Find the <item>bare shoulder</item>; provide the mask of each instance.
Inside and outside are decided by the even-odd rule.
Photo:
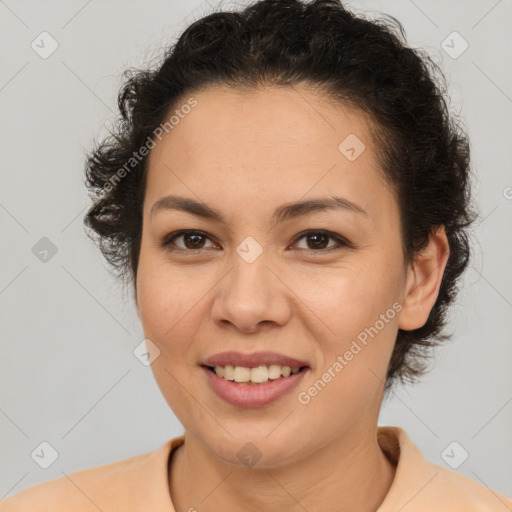
[[[43,512],[55,512],[64,511],[85,512],[103,510],[108,510],[119,503],[130,503],[130,495],[142,467],[150,454],[143,454],[104,465],[77,471],[49,481],[38,484],[23,490],[0,502],[0,512],[36,511]]]

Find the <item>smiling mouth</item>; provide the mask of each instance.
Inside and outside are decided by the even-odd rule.
[[[295,367],[276,365],[263,365],[251,368],[247,367],[226,365],[227,366],[203,366],[219,377],[237,384],[245,385],[264,384],[272,381],[284,379],[290,376],[306,370],[309,366]]]

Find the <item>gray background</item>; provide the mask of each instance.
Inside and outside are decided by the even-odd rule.
[[[160,51],[194,20],[216,8],[203,2],[155,1],[24,1],[0,0],[2,70],[0,79],[2,180],[0,200],[0,219],[3,238],[0,284],[2,322],[0,388],[0,499],[33,485],[84,468],[100,465],[157,449],[165,440],[184,432],[156,387],[150,368],[142,365],[131,352],[144,339],[130,292],[124,295],[109,275],[98,250],[83,232],[82,219],[89,201],[83,183],[84,149],[91,148],[92,138],[106,134],[104,124],[113,120],[121,74],[126,67],[143,65],[158,57]],[[472,140],[472,160],[478,176],[474,186],[482,217],[473,231],[474,260],[466,273],[458,302],[452,310],[450,328],[455,334],[452,342],[438,350],[431,373],[419,384],[393,393],[383,407],[379,424],[402,426],[430,461],[449,467],[441,455],[450,442],[457,441],[451,460],[459,460],[465,449],[470,456],[456,471],[512,497],[512,356],[511,187],[511,1],[404,1],[348,2],[350,8],[373,15],[379,11],[394,15],[404,24],[410,45],[425,48],[443,67],[449,79],[452,110],[461,110]],[[45,60],[30,47],[43,30],[49,32],[60,46]],[[45,440],[60,454],[48,469],[42,469],[30,455]],[[440,45],[455,30],[469,43],[469,48],[457,58],[450,57]],[[44,236],[58,249],[43,262],[32,251]],[[456,52],[462,42],[448,40]]]

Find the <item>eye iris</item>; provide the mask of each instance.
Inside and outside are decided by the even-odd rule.
[[[204,238],[202,235],[194,233],[183,234],[183,238],[185,242],[185,246],[190,249],[198,249],[202,248],[202,244],[200,248],[195,245],[196,244],[198,240],[202,239],[204,246]],[[189,247],[189,245],[186,240],[192,240],[190,239],[194,240],[192,243],[192,247]]]
[[[319,243],[314,243],[314,248],[318,249],[319,248],[321,249],[327,247],[328,243],[329,236],[325,234],[319,233],[321,234],[312,234],[307,236],[307,237],[308,242],[315,238],[318,242],[318,239],[323,237],[323,238],[326,243],[322,243],[318,244]]]

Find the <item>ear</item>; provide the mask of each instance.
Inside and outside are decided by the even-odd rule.
[[[450,254],[449,245],[444,227],[443,225],[431,235],[428,246],[416,254],[414,262],[410,264],[407,270],[406,289],[403,304],[398,323],[398,327],[403,330],[413,330],[422,327],[426,322],[431,310],[437,299],[443,275]]]

